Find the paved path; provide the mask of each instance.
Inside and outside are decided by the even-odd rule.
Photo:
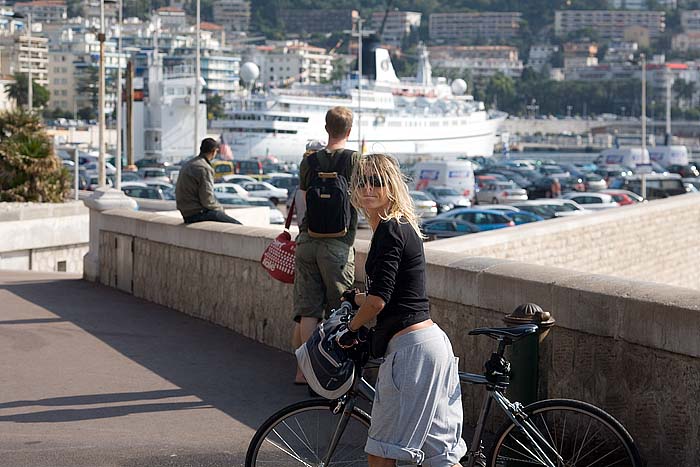
[[[253,342],[231,331],[105,287],[86,282],[73,275],[0,271],[0,466],[24,467],[103,466],[242,466],[246,447],[255,427],[278,408],[305,397],[305,389],[289,385],[293,377],[293,356]]]

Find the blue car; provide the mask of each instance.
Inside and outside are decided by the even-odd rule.
[[[448,238],[479,232],[480,230],[477,226],[465,221],[453,218],[441,218],[437,217],[424,222],[421,227],[422,232],[427,236],[429,240]]]
[[[517,211],[502,211],[504,215],[514,221],[516,225],[518,225],[545,220],[544,218],[538,215],[529,212],[523,211],[515,212]]]
[[[503,211],[481,209],[475,208],[457,208],[440,215],[439,218],[452,218],[462,220],[468,222],[477,226],[480,231],[492,230],[514,226],[515,222],[504,214]]]

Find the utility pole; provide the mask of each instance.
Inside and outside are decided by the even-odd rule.
[[[358,17],[358,71],[359,75],[358,90],[358,116],[357,120],[358,124],[358,134],[359,154],[362,155],[363,153],[362,126],[362,91],[363,81],[362,46],[363,39],[362,26],[363,21],[361,17]]]
[[[640,54],[642,70],[642,95],[641,99],[642,113],[642,144],[641,148],[642,154],[642,162],[645,166],[644,170],[641,175],[641,186],[642,196],[645,200],[647,198],[646,185],[646,166],[649,162],[647,155],[646,132],[646,63],[645,54]]]
[[[122,69],[121,65],[122,55],[122,29],[123,14],[122,10],[123,4],[123,0],[118,0],[118,23],[117,27],[118,35],[117,58],[117,80],[116,87],[117,91],[116,110],[116,132],[117,134],[115,164],[116,170],[115,181],[115,189],[121,190],[122,164]]]
[[[671,122],[671,111],[672,89],[672,78],[671,73],[667,68],[666,87],[666,124],[665,141],[665,145],[668,146],[672,145]]]
[[[100,0],[100,31],[98,35],[99,45],[99,96],[98,109],[99,123],[99,142],[98,177],[98,187],[106,186],[105,160],[105,71],[104,67],[105,41],[105,37],[104,4],[105,0]]]
[[[195,43],[196,49],[195,78],[194,111],[194,151],[193,155],[197,155],[199,148],[199,138],[200,140],[198,124],[199,118],[200,84],[200,20],[201,22],[200,13],[200,0],[196,0],[196,32]]]
[[[127,64],[126,89],[126,143],[127,165],[131,167],[134,163],[134,150],[133,143],[134,145],[133,132],[133,111],[134,91],[133,87],[134,75],[134,68],[133,63],[130,59]]]

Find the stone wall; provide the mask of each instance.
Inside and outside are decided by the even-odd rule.
[[[60,204],[37,203],[0,203],[0,265],[0,269],[83,273],[83,257],[88,252],[89,228],[89,212],[82,202],[69,202]]]
[[[700,230],[700,194],[689,194],[632,206],[626,206],[589,215],[563,218],[433,242],[426,244],[426,249],[477,256],[507,259],[528,263],[559,267],[573,270],[655,282],[671,285],[700,289],[700,273],[693,248]]]
[[[491,258],[474,257],[454,251],[442,251],[427,247],[429,292],[433,317],[451,338],[463,370],[478,372],[493,350],[494,342],[485,337],[469,337],[467,331],[478,326],[503,325],[502,318],[520,303],[534,302],[553,313],[558,322],[545,341],[540,364],[542,383],[539,396],[577,398],[599,405],[620,419],[636,439],[650,466],[700,466],[699,430],[700,396],[700,291]],[[226,326],[244,335],[280,349],[290,351],[292,297],[292,287],[272,280],[258,263],[264,247],[277,235],[279,230],[217,224],[186,226],[167,216],[121,210],[90,214],[99,217],[99,280],[150,301]],[[476,388],[466,387],[464,401],[467,422],[473,424],[483,396]],[[358,270],[362,271],[368,245],[365,240],[356,242]]]

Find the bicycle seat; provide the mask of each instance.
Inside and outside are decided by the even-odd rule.
[[[538,326],[534,324],[525,324],[520,326],[501,328],[479,328],[471,330],[468,334],[471,335],[486,335],[489,337],[496,339],[508,338],[510,340],[514,341],[526,336],[538,332]]]

